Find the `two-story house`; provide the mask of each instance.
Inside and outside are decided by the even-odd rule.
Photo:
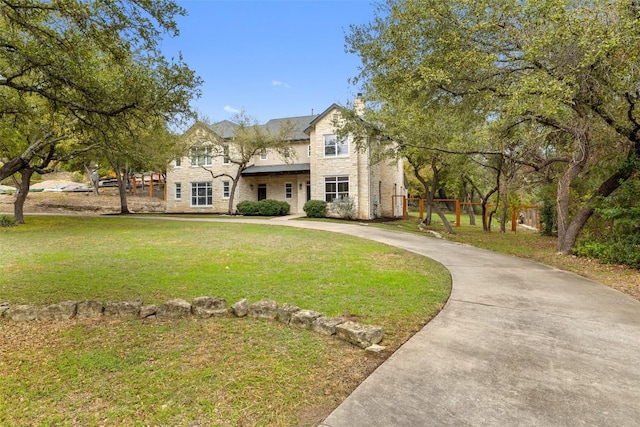
[[[373,162],[368,149],[357,149],[351,138],[339,138],[335,128],[336,119],[340,117],[341,107],[335,104],[318,115],[305,116],[270,120],[264,126],[274,130],[285,123],[294,127],[287,140],[289,149],[286,157],[274,150],[261,150],[240,174],[233,201],[233,212],[237,203],[245,200],[258,201],[266,198],[285,201],[291,205],[291,214],[304,214],[303,207],[308,200],[324,200],[331,203],[341,198],[351,198],[357,219],[402,216],[401,197],[405,194],[403,163],[401,159],[389,159]],[[237,125],[227,120],[211,125],[196,123],[182,136],[191,147],[190,155],[172,162],[167,172],[167,193],[166,208],[168,212],[195,213],[224,213],[228,211],[230,195],[238,167],[223,153],[213,153],[207,144],[215,141],[232,155],[234,148],[233,138]]]

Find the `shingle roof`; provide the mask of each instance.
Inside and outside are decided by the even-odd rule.
[[[208,126],[215,134],[224,139],[229,139],[233,137],[238,126],[237,124],[232,122],[228,120],[222,120],[224,121],[217,122],[213,124]]]
[[[280,128],[288,122],[293,125],[293,129],[292,133],[288,139],[289,141],[308,140],[308,136],[304,131],[309,125],[318,115],[307,115],[309,116],[288,117],[284,118],[272,119],[262,126],[272,132],[277,132]],[[228,120],[224,120],[207,126],[215,133],[215,134],[224,139],[229,139],[233,137],[238,126],[239,125]]]
[[[307,115],[309,116],[304,116],[284,118],[274,119],[268,121],[264,126],[271,131],[275,132],[282,126],[288,122],[292,124],[294,128],[289,140],[308,140],[308,135],[304,131],[310,124],[318,115]]]
[[[297,163],[295,164],[281,164],[277,165],[255,166],[251,166],[244,170],[242,173],[243,176],[248,175],[263,175],[286,174],[310,173],[310,163]]]

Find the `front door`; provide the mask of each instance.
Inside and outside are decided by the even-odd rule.
[[[258,184],[258,202],[267,198],[267,185],[265,184]]]

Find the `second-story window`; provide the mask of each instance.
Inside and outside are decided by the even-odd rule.
[[[267,158],[267,150],[266,148],[262,148],[260,151],[260,159],[262,160],[266,160]]]
[[[325,157],[334,157],[349,156],[349,151],[348,140],[345,138],[340,138],[336,135],[324,135],[324,153]]]
[[[230,149],[228,144],[225,144],[223,147],[223,163],[225,164],[229,164],[230,162]]]
[[[190,151],[191,164],[195,166],[207,166],[212,164],[212,154],[210,146],[201,146],[199,147],[192,147]]]

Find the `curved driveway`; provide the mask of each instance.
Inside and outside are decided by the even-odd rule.
[[[463,426],[640,426],[640,302],[593,281],[534,262],[423,236],[385,230],[363,225],[288,220],[249,221],[250,222],[338,232],[389,244],[433,259],[443,264],[452,273],[453,285],[451,297],[442,312],[399,349],[357,388],[321,425],[326,427]]]

